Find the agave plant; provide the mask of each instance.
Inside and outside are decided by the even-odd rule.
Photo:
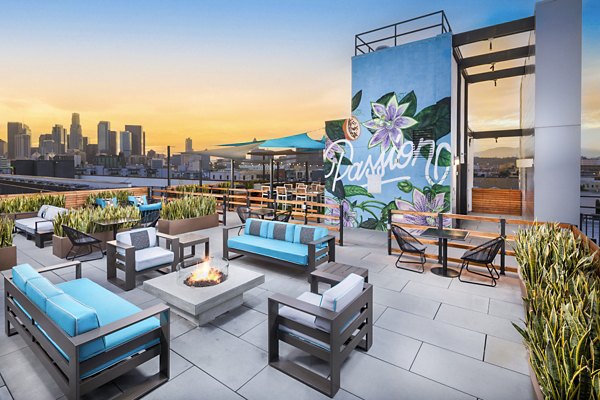
[[[516,241],[515,252],[527,290],[526,301],[529,307],[525,329],[515,326],[523,337],[530,351],[530,362],[538,380],[542,392],[547,399],[600,399],[600,288],[599,265],[586,243],[576,237],[572,232],[557,225],[539,225],[518,232]]]
[[[13,242],[14,221],[9,218],[2,217],[0,220],[0,248],[8,247],[12,246]]]
[[[161,212],[161,218],[165,220],[175,220],[200,217],[213,214],[216,212],[216,201],[214,197],[208,196],[186,196],[182,198],[173,200],[163,205]]]
[[[7,213],[30,212],[38,211],[42,205],[51,205],[64,208],[66,200],[64,195],[35,194],[37,195],[23,195],[16,197],[11,197],[3,199],[0,199],[0,213]]]
[[[139,220],[141,217],[139,209],[134,206],[127,206],[125,207],[88,208],[74,209],[62,214],[57,215],[53,221],[54,234],[58,236],[65,236],[61,225],[66,225],[84,233],[91,234],[109,230],[111,227],[101,226],[95,223],[99,221],[122,219],[130,219]],[[134,226],[136,222],[132,222],[123,225],[124,228],[130,228]]]

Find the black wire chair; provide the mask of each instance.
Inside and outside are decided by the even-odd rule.
[[[493,262],[504,242],[504,237],[499,237],[486,242],[476,247],[465,252],[460,258],[463,260],[458,279],[462,282],[486,286],[495,287],[500,276],[493,263]],[[463,270],[487,278],[491,278],[491,284],[489,284],[461,279],[461,277]],[[485,265],[490,275],[472,270],[469,270],[469,262]]]
[[[72,246],[66,257],[67,260],[75,260],[75,258],[88,256],[94,252],[94,247],[98,250],[100,255],[99,257],[86,259],[88,261],[100,259],[104,257],[104,253],[100,245],[102,241],[89,235],[62,224],[63,233],[64,232],[71,242]],[[89,252],[80,254],[79,250],[83,247],[87,247]]]
[[[147,211],[143,213],[137,227],[141,228],[156,227],[157,223],[160,218],[160,210],[150,210],[152,211]]]
[[[273,218],[273,221],[284,222],[289,222],[291,215],[292,212],[291,209],[289,210],[282,211],[280,212],[276,212],[276,213]]]
[[[407,231],[401,227],[394,225],[392,227],[392,232],[396,240],[401,252],[395,264],[396,268],[403,269],[413,272],[422,273],[424,272],[424,267],[426,260],[425,254],[426,246]],[[421,265],[419,269],[406,268],[399,265],[402,257],[404,253],[418,254],[419,258],[419,261],[402,261],[404,263]]]
[[[245,206],[238,206],[236,210],[237,213],[240,220],[242,224],[245,224],[247,219],[250,218],[251,214],[251,210],[249,207]],[[242,231],[243,227],[241,227],[238,232],[238,234]]]

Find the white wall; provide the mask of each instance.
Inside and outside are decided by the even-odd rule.
[[[543,221],[557,221],[574,224],[579,223],[581,132],[581,43],[582,5],[581,0],[546,0],[536,4],[535,108],[535,150],[534,171],[535,189],[534,212],[537,219]]]

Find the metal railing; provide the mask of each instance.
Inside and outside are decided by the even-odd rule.
[[[403,43],[403,39],[408,39],[408,36],[422,32],[438,30],[439,29],[440,33],[452,32],[451,28],[444,11],[439,11],[413,18],[379,28],[364,32],[355,35],[355,55],[364,54],[376,51],[381,46],[396,46]]]
[[[539,225],[547,223],[527,220],[477,216],[447,213],[432,213],[397,210],[392,210],[388,217],[388,254],[398,253],[400,251],[393,248],[392,234],[391,227],[395,225],[405,228],[412,229],[423,230],[434,227],[457,231],[467,232],[469,234],[468,238],[477,238],[485,241],[493,239],[500,236],[505,239],[498,256],[500,257],[500,273],[504,275],[506,271],[513,272],[518,272],[518,265],[507,265],[506,261],[506,257],[514,257],[516,252],[512,249],[517,235],[509,233],[507,227],[511,225],[517,227]],[[495,232],[489,231],[461,229],[446,227],[448,220],[453,221],[473,221],[497,223],[498,228]],[[436,219],[436,226],[426,225],[417,225],[393,220],[394,215],[398,216],[409,215],[421,216]],[[426,256],[440,260],[442,255],[442,240],[419,238],[420,241],[425,244],[437,245],[438,249],[437,254],[426,254]],[[474,248],[481,243],[472,244],[451,242],[446,243],[448,247],[467,250]],[[564,224],[559,224],[564,228],[581,233],[575,226]],[[463,261],[457,258],[447,257],[448,261],[460,263]]]
[[[245,206],[256,209],[263,208],[270,208],[276,211],[291,210],[291,217],[290,222],[300,224],[323,227],[338,234],[338,245],[344,246],[344,209],[338,204],[331,204],[318,201],[300,200],[280,200],[275,196],[263,197],[263,191],[256,189],[237,189],[202,186],[200,191],[191,192],[178,190],[174,187],[163,189],[152,189],[152,198],[167,201],[172,198],[182,197],[187,195],[194,196],[210,196],[216,198],[218,213],[222,215],[221,223],[227,226],[227,212],[234,212],[238,206]]]

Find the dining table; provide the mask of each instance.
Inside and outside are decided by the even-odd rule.
[[[123,218],[119,219],[99,220],[93,222],[100,226],[107,227],[111,227],[113,234],[113,240],[116,240],[116,237],[119,227],[125,224],[139,222],[139,219],[131,218]]]
[[[457,270],[448,268],[447,264],[448,260],[448,240],[461,241],[467,240],[468,232],[454,229],[432,227],[425,230],[418,236],[426,238],[434,238],[441,241],[441,253],[439,256],[439,260],[442,266],[431,268],[431,272],[434,274],[445,277],[454,278],[460,274]]]

